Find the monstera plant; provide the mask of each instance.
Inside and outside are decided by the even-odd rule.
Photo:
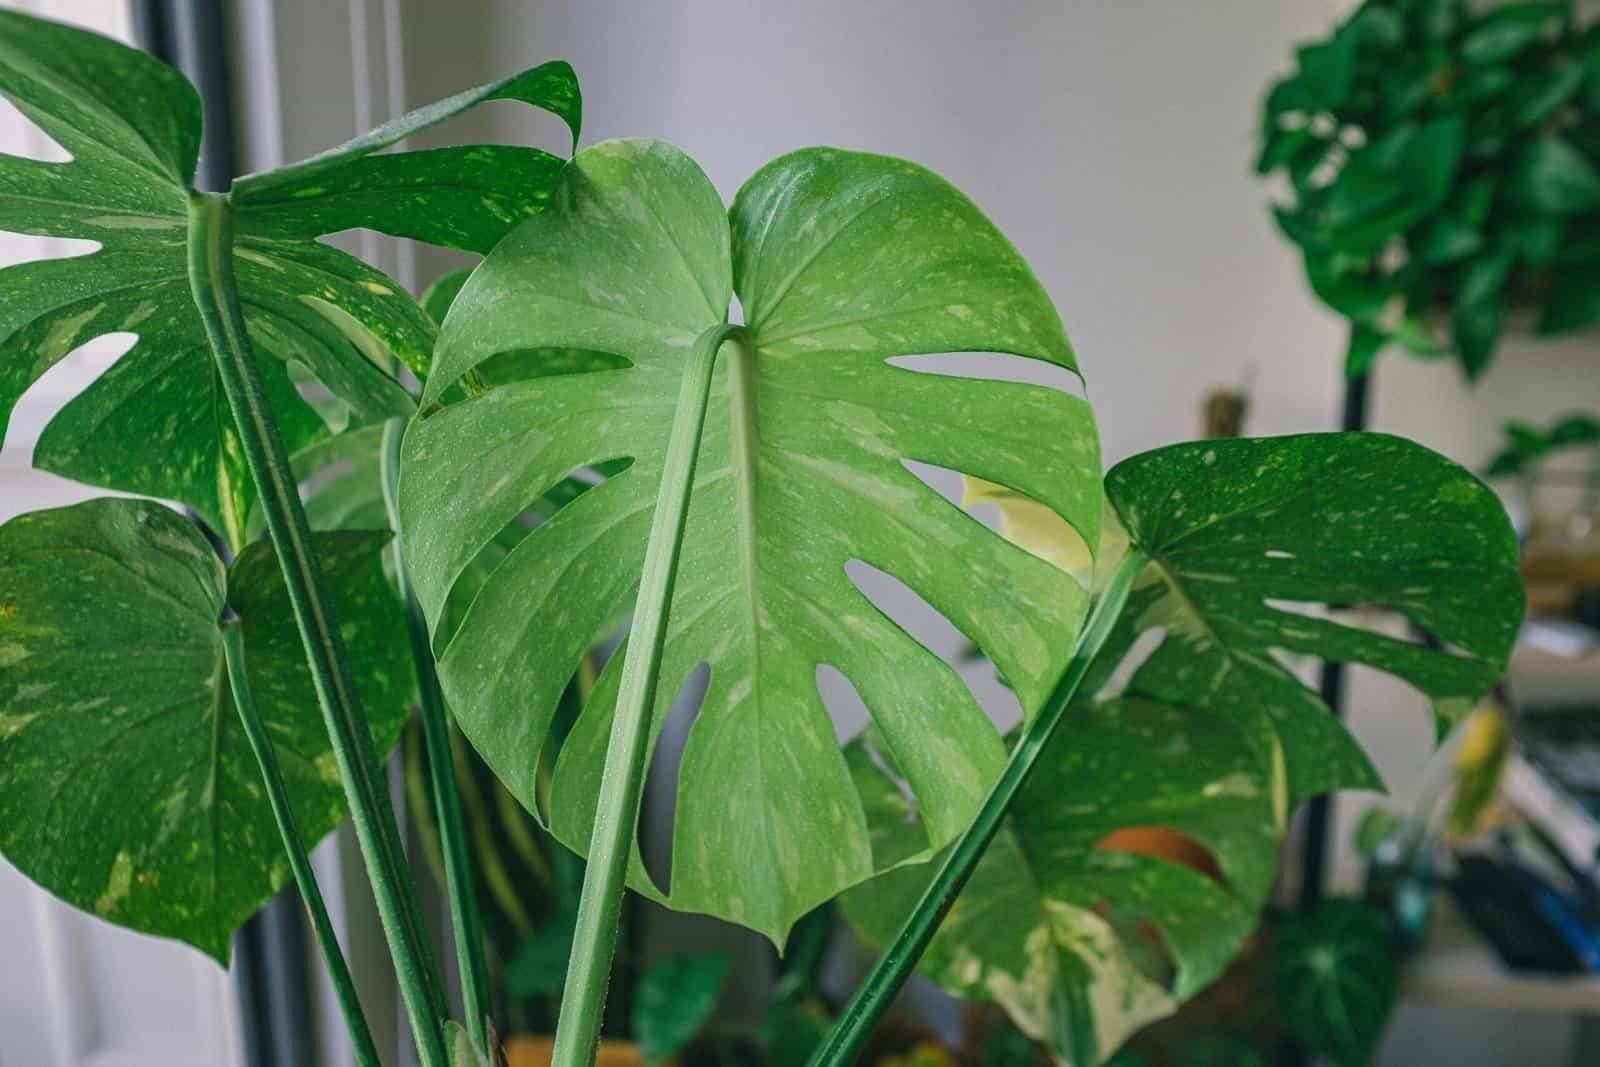
[[[746,925],[780,944],[799,917],[834,898],[884,952],[812,1062],[847,1064],[916,966],[958,993],[995,1000],[1063,1063],[1098,1064],[1132,1031],[1206,985],[1238,949],[1266,892],[1289,804],[1316,791],[1376,784],[1368,762],[1294,672],[1296,656],[1359,661],[1400,675],[1449,712],[1495,684],[1522,612],[1512,533],[1494,496],[1469,473],[1420,447],[1381,435],[1322,435],[1171,446],[1102,471],[1091,406],[1058,388],[948,373],[922,356],[991,351],[1076,373],[1078,363],[1048,296],[1014,248],[966,197],[921,166],[860,152],[806,148],[762,167],[727,206],[692,159],[656,140],[607,141],[563,159],[498,145],[383,154],[380,149],[485,99],[521,99],[579,125],[572,72],[556,63],[425,108],[326,154],[204,195],[188,188],[200,118],[192,89],[155,60],[85,32],[0,14],[0,90],[72,155],[71,163],[0,159],[0,225],[100,243],[90,256],[25,264],[0,274],[0,411],[78,344],[113,331],[139,342],[47,428],[35,461],[84,482],[186,505],[239,560],[225,567],[196,527],[152,500],[103,500],[14,519],[0,538],[0,849],[51,892],[120,924],[185,939],[223,959],[229,931],[292,874],[306,897],[361,1064],[377,1058],[305,853],[349,808],[374,886],[421,1063],[454,1067],[492,1058],[482,951],[447,744],[450,715],[520,803],[587,862],[557,1031],[556,1063],[592,1063],[624,891]],[[464,1026],[449,1020],[378,770],[413,688],[420,698],[465,1001]],[[951,667],[890,619],[856,582],[864,566],[907,585],[981,649],[1017,696],[1023,721],[1002,735]],[[449,310],[439,331],[398,285],[316,239],[359,226],[488,254],[472,274],[433,291]],[[646,868],[636,844],[642,779],[676,693],[700,674],[707,679],[679,763],[670,868]],[[999,533],[928,485],[921,469],[960,471],[1004,503]],[[1151,826],[1187,835],[1206,862],[1178,866],[1118,845],[1118,832]],[[1392,606],[1433,640],[1414,644],[1339,620],[1325,605]],[[869,728],[842,739],[818,688],[822,671],[843,677],[870,713]],[[628,627],[570,724],[556,710],[589,648]],[[389,525],[401,549],[379,576]],[[276,827],[284,855],[256,846]]]

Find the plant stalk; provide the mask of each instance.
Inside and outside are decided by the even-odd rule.
[[[667,630],[668,614],[717,354],[726,340],[743,341],[743,327],[725,323],[707,331],[698,338],[686,365],[664,462],[603,771],[556,1035],[552,1067],[587,1067],[594,1062],[624,896],[626,872],[636,832],[651,724]]]
[[[403,556],[397,500],[400,452],[405,427],[403,420],[393,419],[384,426],[381,468],[385,504],[394,536],[397,584],[404,604],[419,693],[420,711],[432,791],[433,811],[438,830],[469,1038],[480,1054],[488,1055],[487,1014],[490,1009],[490,991],[481,920],[452,756],[449,721],[434,660],[428,625],[410,582]]]
[[[1148,559],[1136,548],[1118,563],[1104,592],[1091,611],[1070,660],[1036,719],[1028,725],[975,817],[953,847],[892,942],[857,989],[827,1037],[809,1061],[809,1067],[842,1067],[856,1062],[859,1051],[908,978],[972,874],[1060,722],[1077,689],[1120,615],[1136,578]]]
[[[320,568],[281,435],[267,400],[248,337],[232,266],[232,215],[225,195],[195,192],[190,197],[186,263],[195,306],[205,327],[221,386],[226,396],[282,572],[368,873],[423,1067],[448,1067],[442,1028],[444,1001],[422,926],[414,885],[406,869],[398,828],[339,630],[320,579]]]
[[[259,769],[296,883],[310,919],[314,937],[320,951],[360,1067],[382,1067],[367,1020],[360,1005],[354,982],[342,953],[314,873],[306,846],[296,825],[275,753],[254,703],[245,668],[242,628],[236,621],[222,626],[222,638],[226,667],[234,703]]]

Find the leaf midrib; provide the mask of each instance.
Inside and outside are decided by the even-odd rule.
[[[757,584],[758,579],[756,502],[759,443],[757,372],[754,345],[744,336],[729,337],[724,357],[731,360],[727,377],[729,389],[731,470],[735,486],[737,541],[740,560],[742,595],[741,603],[750,640],[751,695],[757,733],[764,732],[763,717],[760,612]],[[778,870],[766,805],[759,805],[762,840],[768,842],[774,865],[769,869]],[[766,773],[763,744],[754,745],[755,772],[765,794]]]
[[[210,896],[214,902],[217,896],[222,775],[221,770],[221,752],[223,729],[224,680],[226,676],[224,656],[219,642],[216,652],[212,675],[209,680],[211,688],[210,714],[212,722],[207,783],[202,794],[202,807],[206,813],[209,849],[208,881]]]

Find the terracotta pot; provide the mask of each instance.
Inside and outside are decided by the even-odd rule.
[[[554,1045],[554,1037],[540,1036],[520,1036],[507,1039],[505,1046],[509,1067],[548,1067],[552,1060]],[[630,1042],[614,1041],[602,1041],[596,1061],[596,1067],[645,1067],[645,1060],[637,1045]],[[671,1067],[671,1061],[667,1061],[666,1067]]]

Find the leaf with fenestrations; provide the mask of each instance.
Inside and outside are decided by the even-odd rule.
[[[825,149],[802,150],[769,164],[746,184],[729,212],[698,166],[659,141],[614,141],[578,153],[549,207],[500,243],[455,298],[424,398],[426,408],[481,363],[510,348],[610,352],[625,366],[516,380],[418,417],[407,433],[400,501],[409,566],[433,626],[460,574],[528,503],[577,468],[632,460],[525,537],[488,579],[440,656],[442,685],[464,731],[523,804],[536,807],[535,775],[558,698],[585,650],[627,612],[639,574],[685,361],[697,337],[725,322],[737,292],[749,337],[725,347],[714,381],[670,614],[654,730],[684,679],[705,661],[709,687],[681,758],[670,887],[658,885],[634,857],[630,884],[676,908],[713,913],[759,930],[777,942],[800,914],[883,868],[817,686],[818,665],[831,665],[853,683],[918,799],[934,850],[966,826],[1005,757],[999,735],[952,670],[883,615],[853,584],[845,565],[857,559],[892,574],[930,601],[1001,665],[1030,717],[1067,660],[1087,596],[1068,576],[996,536],[923,484],[903,460],[961,469],[1027,493],[1095,540],[1101,511],[1096,435],[1086,403],[1052,388],[924,373],[890,358],[953,351],[996,350],[1075,367],[1056,313],[1019,255],[967,199],[928,171],[896,159]],[[587,845],[623,656],[615,655],[558,755],[547,816],[569,846]]]
[[[1370,787],[1378,783],[1365,757],[1315,694],[1279,659],[1279,652],[1363,663],[1395,674],[1430,696],[1441,713],[1464,707],[1499,681],[1523,610],[1514,534],[1495,495],[1469,472],[1420,446],[1385,435],[1366,433],[1204,441],[1155,450],[1120,463],[1106,478],[1111,508],[1101,560],[1114,563],[1130,540],[1153,556],[1082,690],[1087,694],[1106,683],[1143,634],[1160,635],[1160,642],[1130,675],[1125,692],[1185,705],[1214,708],[1245,729],[1265,762],[1282,746],[1291,800],[1331,789]],[[1000,504],[1003,533],[1075,575],[1093,566],[1077,536],[1062,523],[979,483],[970,483],[968,496]],[[1307,616],[1324,604],[1388,606],[1447,644],[1439,649]]]
[[[36,465],[81,481],[185,502],[239,548],[254,493],[190,294],[185,255],[188,207],[201,131],[200,98],[180,74],[144,53],[89,32],[0,10],[0,91],[71,156],[65,164],[0,155],[0,230],[97,242],[89,255],[20,264],[0,274],[0,435],[22,393],[69,352],[98,335],[137,333],[136,345],[52,420],[39,438]],[[480,252],[546,202],[563,160],[534,148],[481,146],[377,155],[377,151],[486,99],[514,99],[549,109],[578,129],[578,90],[570,68],[558,62],[442,101],[305,162],[234,183],[235,271],[244,315],[269,399],[289,451],[299,450],[326,432],[319,418],[299,397],[286,365],[299,363],[364,421],[411,413],[411,398],[384,369],[390,352],[424,374],[436,331],[415,303],[389,278],[315,238],[360,226]]]
[[[1136,1029],[1172,1011],[1219,975],[1253,929],[1274,875],[1278,837],[1272,774],[1259,765],[1247,739],[1213,713],[1136,700],[1071,706],[1004,823],[920,964],[922,972],[956,995],[997,1002],[1024,1033],[1049,1045],[1058,1062],[1079,1067],[1101,1064]],[[888,757],[868,738],[851,746],[852,769],[873,814],[878,847],[893,852],[915,847],[921,832]],[[869,941],[886,944],[915,904],[933,869],[924,865],[894,870],[842,897],[846,916]],[[1155,841],[1181,848],[1150,847]]]
[[[1524,609],[1514,533],[1496,496],[1468,471],[1421,446],[1387,435],[1364,433],[1205,441],[1164,448],[1125,460],[1106,476],[1106,495],[1133,543],[1150,556],[1099,664],[1102,679],[1142,635],[1159,629],[1162,640],[1135,669],[1124,691],[1170,702],[1215,709],[1254,738],[1262,758],[1281,744],[1291,800],[1332,789],[1374,786],[1378,783],[1363,753],[1319,699],[1278,657],[1300,655],[1367,665],[1394,674],[1428,696],[1439,710],[1468,706],[1501,679]],[[1440,643],[1431,645],[1346,624],[1317,614],[1324,605],[1374,605],[1391,610]]]
[[[150,501],[99,499],[70,507],[22,515],[0,529],[0,854],[32,879],[66,901],[122,926],[184,941],[225,962],[233,931],[287,881],[289,869],[253,754],[238,722],[226,676],[219,625],[243,627],[251,688],[280,763],[301,835],[313,843],[343,819],[345,800],[279,569],[265,543],[250,546],[226,574],[200,531],[174,512]],[[410,676],[400,612],[377,561],[387,535],[337,534],[316,537],[324,575],[359,670],[357,684],[379,752],[391,748],[409,709]],[[218,623],[225,601],[239,617]]]
[[[475,367],[472,373],[476,387],[485,388],[530,378],[627,367],[629,361],[615,354],[582,349],[534,348],[506,350],[495,354]],[[420,297],[422,307],[436,323],[442,323],[450,308],[471,274],[471,268],[463,268],[440,277],[427,287]]]

